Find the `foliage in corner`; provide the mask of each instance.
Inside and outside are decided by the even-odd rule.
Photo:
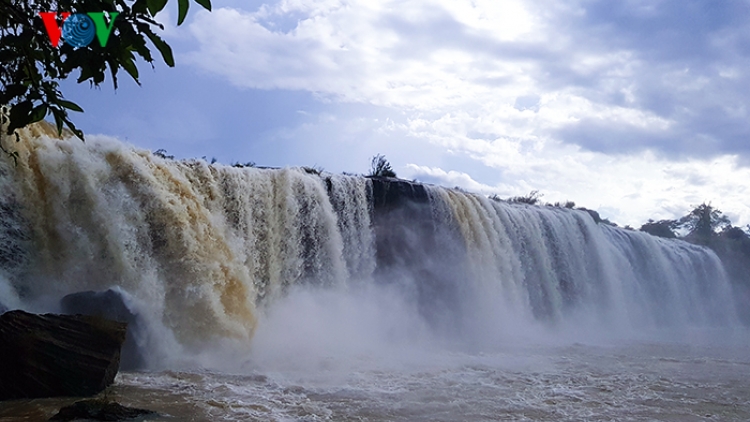
[[[2,142],[3,134],[5,129],[9,123],[9,111],[8,106],[0,105],[0,150],[8,156],[13,159],[15,165],[17,165],[19,155],[17,151],[11,151],[8,149],[6,149]],[[16,133],[16,139],[18,142],[18,136]]]
[[[116,90],[118,83],[118,73],[122,68],[136,83],[140,84],[136,60],[136,55],[153,66],[154,59],[147,39],[159,52],[164,62],[169,66],[174,66],[173,54],[169,45],[155,32],[156,27],[163,30],[163,25],[153,19],[166,5],[169,0],[0,0],[0,99],[0,105],[9,106],[8,121],[2,134],[12,135],[16,130],[51,115],[56,123],[58,133],[62,134],[63,126],[67,126],[76,136],[83,139],[83,133],[72,123],[67,111],[83,112],[82,107],[64,98],[59,88],[59,82],[77,71],[79,84],[87,81],[93,86],[99,86],[109,75]],[[95,41],[85,47],[76,48],[64,42],[55,48],[50,41],[40,12],[66,12],[71,14],[94,12],[104,12],[112,31],[104,47]],[[189,0],[178,0],[178,25],[184,21],[189,7]],[[210,0],[193,0],[207,10],[211,9]],[[62,24],[62,18],[58,15],[58,24]]]
[[[387,160],[384,155],[378,154],[371,158],[371,168],[370,173],[366,176],[371,177],[387,177],[396,178],[397,176],[393,170],[390,164]]]

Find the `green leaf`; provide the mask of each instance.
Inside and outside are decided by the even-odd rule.
[[[178,0],[178,20],[177,24],[178,26],[182,24],[186,18],[189,7],[189,0]]]
[[[30,123],[34,123],[39,121],[43,119],[46,115],[47,113],[48,107],[46,104],[42,104],[38,106],[37,106],[31,111],[30,118]]]
[[[136,0],[134,4],[132,6],[131,11],[136,14],[144,14],[144,15],[149,11],[148,8],[148,0]]]
[[[123,53],[123,56],[121,57],[120,64],[133,79],[138,83],[138,70],[134,62],[134,57],[131,52],[128,51]]]
[[[72,121],[70,121],[66,116],[65,121],[65,123],[74,135],[80,139],[85,142],[84,136],[83,132],[74,125]]]
[[[211,4],[210,0],[195,0],[195,2],[204,7],[206,10],[211,11]]]
[[[171,47],[165,42],[157,35],[148,29],[145,33],[148,37],[160,52],[166,64],[171,67],[174,67],[175,64]]]
[[[151,15],[152,16],[156,16],[156,14],[162,10],[166,5],[167,4],[167,0],[147,0],[147,6],[148,10]]]
[[[59,109],[53,108],[51,109],[55,121],[58,133],[58,137],[62,135],[63,124],[66,116],[64,111]]]
[[[81,107],[74,103],[73,102],[62,99],[58,99],[58,104],[64,108],[79,112],[83,112],[84,111]]]
[[[32,110],[32,105],[31,101],[24,101],[20,103],[13,106],[10,111],[10,121],[8,126],[7,133],[10,134],[16,129],[25,127],[29,123],[31,110]]]
[[[78,79],[77,80],[78,83],[81,83],[89,79],[93,78],[95,73],[94,72],[90,67],[86,66],[81,66],[80,75]]]

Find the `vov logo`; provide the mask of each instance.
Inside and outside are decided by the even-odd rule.
[[[66,12],[58,13],[62,19],[62,26],[59,25],[57,19],[58,12],[38,12],[43,21],[51,43],[53,47],[58,47],[60,40],[69,45],[75,48],[80,48],[88,46],[96,36],[101,46],[105,47],[114,26],[114,22],[119,12],[109,12],[109,24],[105,21],[104,12],[81,13],[73,14]]]

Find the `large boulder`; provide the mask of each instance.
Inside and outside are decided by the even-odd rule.
[[[113,382],[119,367],[121,346],[125,338],[127,324],[90,316],[78,316],[48,314],[40,315],[14,310],[0,315],[0,400],[24,398],[35,398],[65,396],[90,396],[101,391]]]
[[[102,292],[88,291],[66,295],[61,301],[62,313],[67,314],[79,314],[96,316],[128,324],[127,334],[122,349],[120,368],[124,370],[132,370],[141,369],[146,366],[144,357],[138,343],[137,338],[144,335],[145,325],[140,316],[133,312],[128,305],[129,301],[125,294],[117,290],[109,289]]]
[[[143,409],[126,407],[114,402],[98,399],[84,400],[62,408],[56,415],[49,419],[49,421],[77,421],[81,420],[94,421],[122,421],[150,415],[157,415],[152,411]]]

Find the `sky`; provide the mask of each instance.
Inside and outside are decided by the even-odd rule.
[[[176,67],[140,65],[140,87],[123,74],[116,92],[108,81],[99,88],[66,80],[62,92],[86,110],[71,117],[88,134],[110,135],[139,148],[162,149],[179,158],[215,158],[224,164],[252,162],[264,166],[317,166],[331,172],[367,173],[373,155],[384,153],[399,177],[505,197],[539,191],[546,202],[572,200],[623,226],[638,227],[649,219],[677,218],[703,202],[710,202],[741,227],[750,222],[750,0],[566,0],[436,0],[430,1],[290,0],[272,1],[214,0],[212,13],[193,3],[187,21],[177,28],[174,0],[157,18],[166,25],[162,34],[175,51]]]

